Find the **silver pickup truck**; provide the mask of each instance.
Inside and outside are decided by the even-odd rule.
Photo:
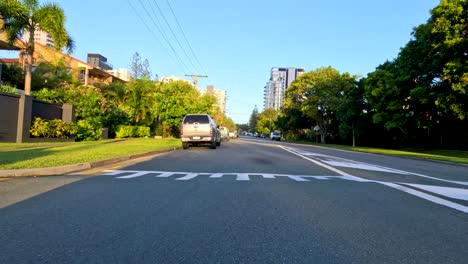
[[[191,145],[195,145],[208,144],[212,149],[216,149],[216,147],[221,145],[221,136],[218,127],[213,119],[207,114],[188,114],[183,118],[180,134],[184,149],[188,149]]]

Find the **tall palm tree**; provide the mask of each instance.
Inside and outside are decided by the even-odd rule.
[[[31,72],[33,60],[34,46],[34,33],[36,29],[41,29],[49,33],[54,40],[56,50],[62,50],[65,46],[70,52],[73,48],[73,42],[65,28],[65,17],[63,9],[57,4],[51,3],[40,5],[38,0],[0,0],[0,18],[4,21],[2,30],[7,34],[10,45],[14,43],[17,38],[23,35],[25,31],[29,32],[29,39],[26,43],[26,47],[23,53],[26,57],[25,74],[25,83],[24,90],[26,95],[29,95],[31,91]]]

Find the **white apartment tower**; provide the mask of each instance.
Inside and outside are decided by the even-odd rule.
[[[304,73],[304,69],[298,68],[285,68],[273,67],[271,70],[271,75],[269,80],[264,88],[264,109],[271,109],[280,110],[283,103],[284,97],[284,93],[287,87],[300,75]]]
[[[219,90],[214,88],[214,86],[210,85],[208,85],[206,89],[199,89],[199,91],[201,95],[208,94],[215,96],[215,97],[217,100],[217,105],[219,108],[221,112],[226,113],[226,102],[227,92],[224,90]]]
[[[51,35],[45,31],[39,28],[36,28],[34,32],[34,41],[43,45],[54,48],[55,47],[55,43]],[[23,33],[22,40],[29,43],[30,33],[29,31],[24,31]]]
[[[125,68],[118,68],[120,69],[107,70],[107,72],[119,78],[124,81],[128,82],[132,80],[133,79],[129,70]]]

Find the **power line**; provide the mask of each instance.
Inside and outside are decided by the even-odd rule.
[[[169,7],[172,14],[175,19],[177,25],[182,34],[184,39],[189,47],[190,50],[193,56],[200,67],[205,75],[206,75],[206,72],[199,60],[194,51],[187,38],[185,33],[182,28],[172,7],[169,1],[167,0],[166,1],[166,2]]]
[[[194,70],[196,70],[196,68],[190,57],[185,50],[184,46],[183,48],[178,38],[174,32],[170,24],[166,18],[159,5],[156,0],[151,1],[155,4],[160,14],[167,26],[172,35],[176,41],[178,45],[182,51],[185,55]]]
[[[166,43],[172,51],[175,57],[177,62],[183,67],[183,72],[190,69],[186,66],[186,65],[181,59],[178,55],[174,48],[165,35],[154,20],[150,13],[148,11],[144,4],[139,0],[138,1],[145,12],[149,17],[150,19],[165,41]],[[131,1],[127,0],[129,4],[134,10],[143,22],[147,28],[155,37],[155,38],[159,40],[155,33],[154,32],[146,23],[139,14],[130,2]]]

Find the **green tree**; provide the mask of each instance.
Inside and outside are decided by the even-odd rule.
[[[193,113],[194,107],[197,103],[199,99],[199,94],[198,90],[188,83],[184,81],[169,81],[168,83],[162,82],[158,83],[155,95],[155,106],[154,110],[157,115],[156,119],[161,127],[162,125],[163,134],[166,135],[178,136],[179,131],[183,117],[189,113]]]
[[[32,74],[32,82],[31,87],[32,91],[36,91],[44,88],[53,89],[66,84],[77,84],[78,82],[69,71],[69,70],[64,64],[63,60],[59,60],[56,64],[48,63],[40,63],[36,68]]]
[[[141,78],[145,78],[149,80],[152,78],[152,73],[149,61],[147,60],[149,59],[145,59],[142,64],[142,67]]]
[[[137,52],[135,52],[132,57],[130,65],[130,70],[131,74],[134,79],[138,79],[142,77],[143,72],[143,68],[142,59],[139,53]]]
[[[0,16],[3,17],[4,22],[2,30],[6,32],[10,44],[13,45],[18,36],[22,35],[24,31],[30,32],[30,37],[26,44],[26,49],[23,51],[26,58],[25,84],[24,89],[26,95],[31,94],[31,70],[33,62],[33,56],[35,48],[34,40],[35,30],[39,28],[49,33],[54,40],[56,50],[62,50],[65,46],[70,52],[73,48],[73,42],[65,28],[65,22],[66,18],[63,10],[58,4],[52,3],[48,3],[41,6],[37,0],[0,0]]]
[[[313,119],[316,123],[319,129],[318,131],[321,137],[321,142],[326,144],[326,138],[329,134],[329,128],[332,122],[336,121],[336,114],[344,100],[344,93],[348,90],[352,88],[355,83],[356,76],[352,76],[348,73],[341,74],[336,70],[331,67],[321,68],[301,75],[288,87],[286,93],[290,100],[289,105],[292,103],[298,105],[301,112],[307,117]]]
[[[255,132],[256,132],[257,128],[257,116],[259,112],[258,111],[257,106],[255,106],[251,114],[249,121],[249,130]]]
[[[153,108],[155,100],[154,92],[155,90],[155,84],[149,80],[145,79],[137,79],[128,83],[126,93],[127,98],[125,104],[129,109],[134,125],[144,125],[148,126],[152,124],[154,120],[154,113]]]
[[[109,102],[114,104],[119,107],[123,107],[128,97],[127,89],[127,85],[122,83],[116,82],[108,85],[103,88],[103,94],[104,96]]]
[[[10,85],[13,86],[18,89],[24,88],[24,77],[22,69],[16,64],[7,65],[2,63],[1,68],[1,80],[2,82]]]
[[[265,110],[257,115],[257,131],[266,135],[269,135],[270,133],[278,128],[276,124],[279,115],[279,111],[278,111],[274,109],[265,109]]]
[[[339,122],[339,128],[341,136],[345,139],[351,131],[352,139],[352,146],[355,147],[356,145],[356,135],[358,132],[357,128],[357,124],[363,114],[364,113],[370,110],[366,101],[364,98],[364,81],[362,78],[357,84],[353,86],[349,89],[344,92],[344,100],[337,112],[337,118]]]

